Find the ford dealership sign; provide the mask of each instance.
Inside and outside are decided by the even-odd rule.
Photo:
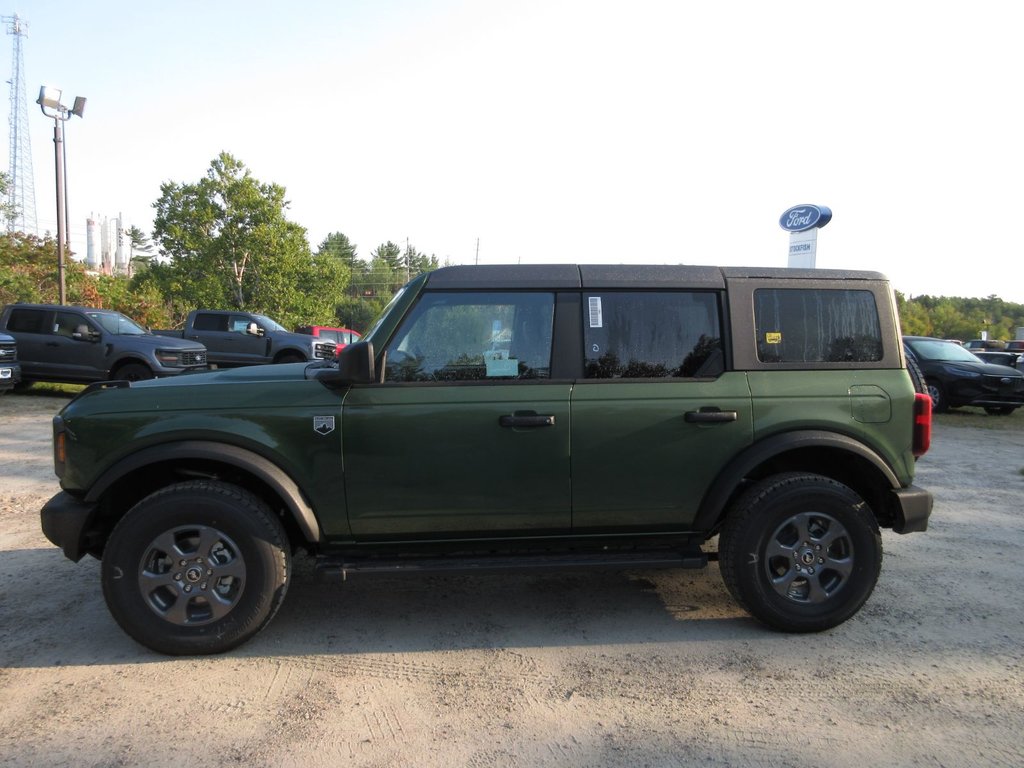
[[[790,208],[783,213],[779,221],[781,227],[788,232],[800,232],[823,227],[831,220],[832,214],[831,210],[825,206],[807,205],[798,205]]]

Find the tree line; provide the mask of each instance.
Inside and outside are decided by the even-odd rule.
[[[289,328],[302,324],[341,325],[364,332],[398,288],[410,279],[441,264],[406,241],[404,247],[389,240],[373,249],[367,258],[359,257],[356,246],[342,231],[330,233],[313,251],[304,228],[288,219],[284,186],[258,181],[244,164],[228,153],[220,153],[202,178],[193,182],[166,182],[160,186],[151,236],[134,227],[125,232],[130,255],[129,275],[104,276],[87,272],[83,263],[72,260],[65,266],[68,303],[115,309],[152,328],[180,327],[189,311],[199,307],[240,309],[269,315]],[[910,298],[896,294],[904,334],[968,340],[986,331],[990,338],[1012,339],[1017,327],[1024,327],[1024,305],[1001,301],[996,295],[980,298],[918,296]],[[0,238],[0,303],[58,301],[54,238],[9,231]],[[0,216],[10,222],[13,213],[5,202],[0,202]],[[0,173],[0,201],[6,201],[7,179]]]
[[[283,186],[258,181],[242,163],[228,153],[221,153],[198,182],[165,182],[156,201],[152,237],[134,227],[124,232],[130,257],[128,275],[103,275],[87,272],[84,263],[69,259],[65,269],[68,303],[115,309],[152,328],[180,327],[189,311],[201,307],[244,310],[266,314],[290,328],[303,324],[342,325],[364,331],[401,285],[419,274],[439,267],[439,261],[407,243],[404,248],[390,241],[377,246],[366,260],[358,256],[355,245],[341,232],[330,233],[314,252],[309,245],[305,229],[287,218],[288,203]],[[42,238],[21,232],[8,232],[0,243],[0,302],[57,302],[56,242],[49,234]],[[6,178],[0,178],[0,198],[6,190]],[[2,215],[10,221],[10,210],[0,209]]]

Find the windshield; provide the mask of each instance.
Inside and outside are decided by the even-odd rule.
[[[88,312],[87,316],[100,325],[107,331],[116,335],[145,335],[149,332],[137,324],[129,318],[119,313],[111,312]]]
[[[267,316],[261,315],[253,315],[259,325],[267,330],[276,331],[286,331],[286,329],[278,323]]]
[[[981,361],[973,353],[957,344],[940,340],[933,340],[922,339],[907,342],[914,354],[922,358],[929,360],[948,362],[966,362],[977,363]]]
[[[406,292],[407,285],[399,289],[386,306],[369,329],[364,335],[367,338],[371,338],[383,320],[389,313],[392,308]]]

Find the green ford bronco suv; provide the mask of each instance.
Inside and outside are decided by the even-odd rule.
[[[220,653],[249,639],[268,623],[285,598],[294,551],[307,550],[321,575],[527,568],[610,568],[701,567],[717,555],[724,583],[742,608],[771,627],[792,632],[827,630],[854,615],[873,591],[882,563],[880,527],[903,533],[926,530],[932,495],[912,484],[916,458],[928,448],[931,400],[916,392],[904,358],[892,290],[883,275],[863,272],[674,266],[521,266],[448,267],[417,277],[398,293],[363,340],[342,350],[337,362],[250,367],[141,382],[118,381],[91,385],[54,418],[55,469],[63,489],[41,511],[43,532],[74,561],[88,553],[102,560],[102,587],[110,612],[128,634],[151,649],[170,654]]]

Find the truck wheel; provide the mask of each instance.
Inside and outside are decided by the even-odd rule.
[[[283,526],[263,501],[238,486],[216,481],[201,480],[179,483],[156,492],[136,504],[115,526],[106,545],[101,568],[102,589],[111,614],[126,633],[151,650],[173,655],[223,653],[257,634],[273,617],[286,595],[290,565],[290,552]]]
[[[306,362],[306,358],[297,353],[285,353],[275,360],[275,363],[284,364]]]
[[[847,486],[820,475],[787,472],[761,481],[740,497],[730,511],[720,532],[719,559],[723,580],[736,601],[752,615],[773,628],[795,633],[825,630],[838,625],[856,613],[871,594],[879,576],[882,559],[881,539],[875,518],[863,500]]]
[[[137,381],[146,380],[154,378],[154,374],[148,366],[140,363],[127,363],[116,370],[112,375],[116,380]]]

